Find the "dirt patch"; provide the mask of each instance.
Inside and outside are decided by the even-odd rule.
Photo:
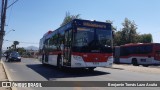
[[[135,66],[124,64],[115,64],[114,63],[113,68],[119,68],[130,71],[137,72],[147,73],[160,74],[160,68],[155,68],[147,67],[139,66]],[[158,66],[157,65],[157,67],[158,67]]]

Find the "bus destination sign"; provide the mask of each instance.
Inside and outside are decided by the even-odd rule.
[[[97,28],[106,28],[106,25],[102,24],[93,23],[89,22],[83,22],[83,26],[85,26]]]

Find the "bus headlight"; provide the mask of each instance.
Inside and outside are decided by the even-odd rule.
[[[21,59],[21,57],[18,57],[18,59]]]
[[[107,62],[113,62],[113,56],[109,56]]]
[[[79,61],[83,61],[83,58],[80,56],[76,56],[74,55],[73,57],[74,59]]]
[[[106,67],[112,67],[113,61],[113,56],[109,56],[108,59],[107,64],[108,62],[108,66]]]

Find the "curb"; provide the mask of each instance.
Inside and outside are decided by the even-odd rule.
[[[1,59],[1,62],[3,66],[5,72],[8,79],[8,81],[13,81],[11,78],[10,74],[9,73],[8,69],[6,69],[6,67],[3,61]],[[11,87],[12,90],[19,90],[15,87]]]

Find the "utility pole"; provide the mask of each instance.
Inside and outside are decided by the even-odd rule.
[[[3,42],[3,38],[5,34],[5,29],[4,31],[5,25],[6,16],[6,12],[8,1],[9,0],[2,0],[2,4],[1,15],[1,21],[0,34],[0,59],[1,61],[2,53],[2,48]]]

